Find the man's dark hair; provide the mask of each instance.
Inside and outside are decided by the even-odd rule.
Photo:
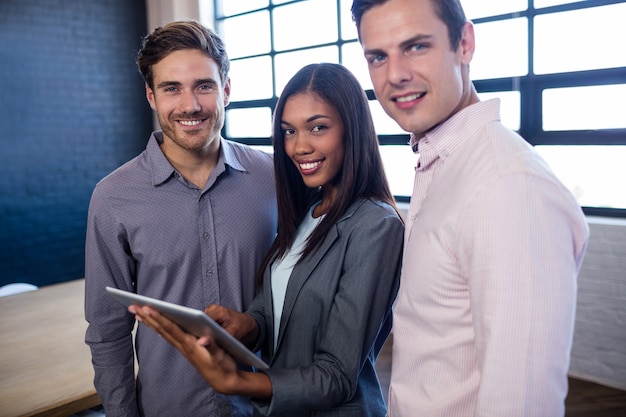
[[[171,53],[180,50],[200,50],[217,63],[223,85],[228,78],[230,65],[223,41],[216,33],[196,21],[179,21],[170,23],[156,29],[150,34],[144,37],[136,59],[138,69],[148,86],[153,89],[153,78],[152,67]]]
[[[448,31],[449,39],[452,50],[456,50],[461,42],[463,27],[467,20],[464,12],[459,0],[430,0],[434,8],[437,15],[446,26]],[[355,22],[360,36],[360,25],[363,14],[374,7],[385,3],[390,0],[354,0],[351,8],[353,21]]]

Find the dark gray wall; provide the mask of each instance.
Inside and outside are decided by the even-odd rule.
[[[145,99],[143,83],[134,65],[134,57],[147,26],[145,2],[136,0],[0,0],[0,285],[13,282],[28,282],[41,286],[84,277],[84,239],[88,204],[93,187],[99,179],[142,150],[152,129],[152,113]]]

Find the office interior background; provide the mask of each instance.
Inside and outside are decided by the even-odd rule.
[[[196,19],[216,29],[224,37],[232,62],[232,95],[223,136],[256,146],[270,147],[271,110],[283,85],[298,68],[311,61],[341,62],[356,74],[369,96],[393,190],[402,204],[410,196],[415,158],[406,145],[408,135],[397,128],[376,103],[349,12],[351,0],[135,0],[0,0],[0,167],[0,285],[24,281],[41,287],[84,277],[84,238],[89,197],[97,181],[143,150],[155,123],[134,58],[142,37],[151,29],[173,20]],[[579,279],[578,309],[571,369],[572,375],[626,390],[626,190],[623,184],[626,173],[626,49],[622,46],[626,37],[626,1],[511,0],[507,1],[461,0],[476,26],[478,47],[471,74],[483,99],[498,96],[502,99],[503,122],[519,132],[540,151],[583,206],[591,226],[591,240]]]

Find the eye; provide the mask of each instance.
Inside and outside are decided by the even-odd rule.
[[[387,56],[380,54],[376,55],[372,55],[367,57],[366,59],[370,66],[378,66],[382,64],[385,60]]]
[[[428,49],[428,45],[424,43],[415,43],[417,44],[410,45],[407,50],[409,54],[410,53],[421,53]]]
[[[215,90],[215,86],[212,84],[203,84],[198,87],[198,88],[200,91],[209,93],[214,91]]]
[[[312,127],[311,131],[314,132],[321,132],[327,129],[327,126],[319,124]]]
[[[282,134],[285,136],[289,136],[294,134],[295,132],[295,130],[291,128],[283,128],[282,130]]]
[[[172,93],[177,91],[177,88],[173,86],[169,86],[164,89],[164,92],[168,93]]]

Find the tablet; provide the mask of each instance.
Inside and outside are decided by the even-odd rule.
[[[210,336],[224,349],[237,360],[245,364],[261,369],[268,369],[269,367],[262,359],[257,356],[238,340],[212,319],[203,311],[171,303],[153,298],[110,287],[106,287],[106,291],[117,300],[127,307],[132,305],[149,306],[156,309],[162,314],[177,324],[185,331],[199,337],[206,336]]]

